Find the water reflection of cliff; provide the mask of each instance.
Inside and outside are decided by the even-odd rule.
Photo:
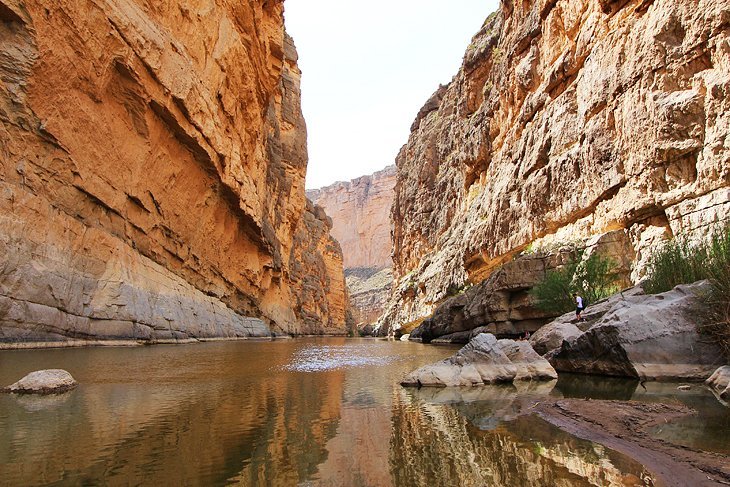
[[[159,375],[159,370],[152,371],[149,381],[144,380],[146,366],[152,369],[159,367],[159,349],[150,355],[139,354],[141,361],[116,383],[82,386],[51,404],[44,403],[45,398],[17,398],[6,396],[0,398],[0,454],[4,481],[19,485],[42,484],[97,484],[103,478],[106,482],[157,485],[218,485],[227,481],[242,484],[295,485],[311,476],[326,458],[325,444],[337,430],[344,377],[344,371],[332,371],[319,374],[270,374],[271,368],[290,354],[277,355],[276,346],[269,346],[266,362],[230,352],[231,347],[220,349],[224,357],[199,354],[204,348],[178,350],[167,374]],[[95,374],[92,368],[76,374],[82,384],[92,382],[88,376]],[[185,363],[186,381],[176,375],[175,368]],[[112,360],[96,366],[122,367]],[[201,360],[200,371],[192,364]],[[123,351],[128,360],[131,352]],[[206,370],[210,375],[198,375]]]
[[[416,486],[451,485],[454,479],[460,479],[460,486],[483,486],[545,485],[558,486],[603,485],[645,485],[641,477],[647,477],[643,467],[632,460],[596,445],[573,437],[533,416],[511,416],[527,406],[535,398],[497,387],[480,391],[481,398],[452,398],[453,392],[401,392],[393,404],[393,428],[391,437],[390,464],[395,486]],[[513,419],[508,423],[501,423],[506,419]]]

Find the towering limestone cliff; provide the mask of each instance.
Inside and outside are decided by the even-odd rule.
[[[493,291],[512,279],[499,307],[507,324],[514,310],[525,305],[527,281],[499,276],[493,272],[529,246],[555,245],[569,241],[610,240],[612,248],[630,263],[629,277],[639,279],[650,248],[671,235],[704,234],[713,222],[727,220],[730,214],[730,4],[724,0],[544,0],[529,2],[503,0],[499,11],[489,17],[468,48],[461,69],[449,85],[440,87],[416,117],[409,140],[397,158],[398,173],[393,211],[395,289],[382,324],[394,327],[429,315],[444,298],[468,284],[494,280]],[[490,296],[482,296],[473,311],[485,314]]]
[[[300,108],[299,73],[293,41],[284,33],[282,1],[183,2],[139,0],[80,1],[0,0],[0,256],[0,342],[131,339],[160,340],[268,335],[270,331],[292,333],[343,332],[347,302],[339,245],[329,235],[330,225],[324,214],[305,199],[306,130]]]
[[[331,216],[333,224],[332,234],[342,247],[346,277],[356,321],[362,323],[373,323],[382,313],[390,292],[392,282],[391,235],[390,212],[393,200],[396,177],[396,166],[390,166],[371,175],[361,177],[348,182],[339,182],[323,188],[307,191],[307,196],[325,209],[326,213]]]

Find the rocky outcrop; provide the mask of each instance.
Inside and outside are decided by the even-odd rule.
[[[77,1],[0,0],[0,240],[0,340],[66,343],[76,340],[113,340],[172,341],[295,333],[344,332],[346,301],[339,246],[329,235],[327,218],[306,202],[303,183],[307,162],[305,124],[300,110],[299,73],[294,43],[284,32],[282,2],[219,2],[213,6],[184,5],[169,1],[126,0],[92,3]]]
[[[435,364],[425,366],[413,372],[401,381],[402,386],[434,386],[438,387],[461,386],[472,386],[524,380],[546,380],[557,379],[557,375],[551,365],[533,350],[528,341],[516,342],[512,340],[498,340],[491,334],[483,333],[473,339],[455,355]]]
[[[23,394],[53,394],[66,392],[76,387],[78,384],[68,371],[58,369],[50,369],[32,372],[28,374],[20,380],[4,389],[4,392]]]
[[[622,291],[596,303],[589,304],[581,315],[582,320],[578,320],[572,311],[561,316],[542,327],[530,336],[530,342],[535,351],[549,359],[553,353],[559,351],[564,341],[569,341],[576,338],[596,324],[620,302],[624,302],[628,297],[644,296],[644,291],[640,285]]]
[[[332,219],[332,234],[342,247],[345,271],[355,321],[362,324],[374,323],[381,314],[390,293],[392,277],[390,208],[393,202],[396,173],[396,166],[389,166],[381,171],[346,182],[339,182],[323,188],[307,191],[307,196],[317,204],[322,206]]]
[[[705,306],[697,297],[708,289],[706,281],[692,285],[680,286],[671,291],[656,295],[637,295],[615,300],[606,312],[586,331],[578,336],[564,340],[559,349],[548,354],[551,362],[556,371],[640,378],[646,380],[684,380],[705,381],[723,361],[722,352],[717,344],[699,335],[698,327],[703,324]]]
[[[505,0],[474,38],[465,55],[462,68],[449,85],[438,90],[417,117],[409,139],[397,158],[398,172],[393,209],[395,287],[382,324],[396,326],[429,316],[452,290],[483,282],[502,264],[525,249],[596,239],[610,232],[622,258],[628,260],[632,281],[640,280],[647,257],[656,244],[672,235],[703,235],[713,222],[727,220],[730,213],[730,149],[726,141],[730,126],[730,20],[729,4],[722,0],[630,0],[626,1],[562,0],[519,2]]]
[[[449,289],[448,294],[456,295],[446,299],[440,303],[432,315],[411,332],[411,339],[428,343],[435,339],[450,342],[459,342],[466,336],[471,337],[477,331],[503,336],[514,336],[535,331],[555,316],[550,313],[537,309],[534,305],[534,300],[528,291],[552,269],[572,258],[572,252],[568,250],[548,256],[526,255],[506,263],[480,284],[462,289]],[[408,283],[400,289],[401,293],[414,295],[423,290],[414,283]]]

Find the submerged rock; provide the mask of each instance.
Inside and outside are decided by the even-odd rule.
[[[68,371],[60,369],[49,369],[32,372],[13,384],[4,389],[3,392],[26,394],[53,394],[65,392],[75,388],[78,384]]]
[[[474,386],[519,380],[541,380],[558,378],[555,372],[547,361],[534,352],[528,342],[515,342],[511,340],[497,340],[494,335],[483,333],[473,339],[453,356],[431,365],[424,366],[408,375],[400,384],[404,386],[434,386],[438,387],[459,386]]]
[[[648,296],[636,295],[608,301],[609,309],[586,332],[562,342],[560,349],[548,355],[551,364],[557,371],[631,377],[652,380],[687,380],[704,381],[722,362],[721,351],[717,345],[701,338],[697,330],[703,319],[703,305],[697,296],[707,290],[707,282],[678,286],[670,292]]]
[[[717,393],[722,400],[730,400],[730,364],[719,368],[707,379],[706,384]]]

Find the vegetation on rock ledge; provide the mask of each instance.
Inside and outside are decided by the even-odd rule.
[[[667,291],[680,284],[685,284],[707,279],[711,285],[711,292],[702,298],[707,306],[708,316],[708,323],[700,326],[700,331],[716,340],[730,358],[730,224],[712,233],[709,239],[703,242],[695,242],[681,238],[670,240],[653,255],[648,266],[648,277],[643,286],[647,293],[659,293]]]
[[[596,252],[592,253],[587,259],[582,259],[583,252],[577,252],[570,261],[561,267],[547,272],[544,278],[534,286],[530,293],[535,298],[537,307],[544,311],[559,314],[563,314],[575,308],[575,303],[572,296],[574,292],[580,294],[586,303],[594,303],[620,291],[617,282],[619,277],[616,271],[616,263],[611,259]]]

